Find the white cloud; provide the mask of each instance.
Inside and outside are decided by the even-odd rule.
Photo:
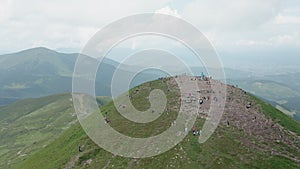
[[[264,41],[248,40],[240,40],[234,43],[238,46],[271,46],[272,44],[272,43],[268,41]]]
[[[278,14],[280,7],[279,0],[219,0],[211,1],[199,0],[195,0],[197,1],[192,1],[185,6],[183,13],[183,17],[194,23],[201,28],[212,29],[228,29],[228,28],[236,30],[237,29],[251,29],[270,20]]]
[[[11,11],[10,12],[11,4],[11,0],[1,0],[0,3],[0,22],[2,22],[6,20],[10,17]]]
[[[290,45],[288,46],[296,45],[300,45],[300,39],[298,35],[296,34],[291,35],[285,34],[287,35],[278,35],[271,37],[267,39],[257,40],[239,40],[235,42],[236,47],[237,46],[244,47],[265,47],[269,47],[271,46],[276,47],[281,46],[285,46]]]
[[[44,46],[55,49],[62,48],[74,48],[80,50],[90,37],[101,28],[111,22],[123,17],[133,14],[149,12],[154,12],[172,15],[184,19],[197,26],[212,42],[218,48],[223,48],[240,46],[289,45],[299,45],[300,24],[300,11],[293,6],[280,3],[285,3],[288,1],[278,0],[214,0],[210,1],[204,0],[193,0],[182,2],[179,7],[175,9],[173,4],[175,0],[155,0],[149,1],[133,0],[129,1],[119,0],[112,0],[108,1],[100,0],[89,0],[85,1],[77,0],[69,1],[53,0],[49,1],[31,0],[0,0],[0,50],[14,51],[36,46]],[[136,41],[128,47],[136,48],[140,46],[140,42]]]
[[[165,6],[171,0],[157,0],[147,1],[133,0],[131,1],[115,0],[106,1],[102,0],[89,0],[85,1],[77,0],[69,1],[53,0],[49,1],[29,0],[24,1],[22,0],[0,0],[0,39],[1,37],[0,48],[3,49],[13,51],[19,50],[35,46],[45,46],[53,49],[62,48],[77,48],[79,51],[90,37],[99,29],[113,21],[126,16],[138,13],[148,12],[152,12]]]
[[[208,38],[218,50],[235,50],[239,48],[255,47],[260,48],[266,47],[271,48],[279,48],[291,47],[295,48],[300,47],[300,23],[300,8],[292,4],[296,1],[270,0],[217,0],[213,1],[197,0],[188,2],[180,13],[182,17],[198,27]]]
[[[182,17],[179,15],[177,10],[175,9],[173,9],[168,6],[167,6],[165,7],[164,7],[155,11],[155,13],[159,13],[173,16],[180,18]]]
[[[280,35],[270,38],[270,42],[271,41],[276,45],[281,46],[285,45],[286,47],[287,45],[290,46],[294,45],[295,46],[300,46],[300,38],[299,34],[296,33],[294,34]]]
[[[287,16],[279,15],[275,18],[274,23],[277,24],[300,24],[300,16]]]

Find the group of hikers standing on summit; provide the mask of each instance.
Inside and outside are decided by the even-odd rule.
[[[199,132],[194,125],[192,128],[192,131],[194,136],[199,136],[197,135],[202,136],[202,131],[200,128]]]

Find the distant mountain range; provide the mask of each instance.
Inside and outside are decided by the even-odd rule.
[[[67,92],[71,92],[72,88],[72,77],[74,66],[79,53],[61,53],[42,47],[38,47],[10,54],[0,55],[0,105],[6,105],[21,99],[38,97]],[[265,76],[257,75],[252,72],[242,71],[228,68],[224,68],[228,84],[238,85],[244,89],[258,96],[271,103],[275,106],[278,105],[286,109],[292,113],[294,117],[300,120],[300,108],[297,103],[300,101],[300,73],[278,74]],[[103,96],[111,96],[111,83],[112,77],[119,63],[111,59],[105,58],[99,67],[95,81],[95,86],[96,95]],[[148,81],[167,76],[165,72],[149,70],[138,74],[132,82],[131,87],[136,86]],[[197,76],[202,72],[207,72],[203,67],[191,67],[191,69]],[[131,70],[133,65],[124,65],[124,74],[132,74]],[[183,73],[180,69],[177,74]]]
[[[20,99],[40,97],[65,92],[71,92],[72,88],[72,76],[78,53],[73,53],[69,54],[61,53],[42,47],[25,50],[20,52],[2,55],[0,57],[0,105],[6,105]],[[110,86],[112,77],[119,63],[113,60],[105,58],[101,64],[96,78],[96,94],[103,96],[110,96]],[[133,81],[131,85],[132,87],[151,80],[167,75],[165,72],[153,71],[146,71],[139,74]],[[206,69],[193,67],[192,69],[199,74]],[[130,73],[131,66],[130,65],[124,66],[126,70],[124,72]],[[238,75],[231,73],[234,77],[247,76],[241,72]],[[232,72],[235,71],[227,69]]]
[[[0,56],[0,97],[0,105],[4,105],[26,98],[32,98],[67,92],[71,92],[72,88],[72,77],[74,66],[78,55],[77,53],[69,54],[61,53],[42,47],[22,51],[17,53],[8,54]],[[119,63],[109,59],[104,59],[100,66],[96,79],[96,94],[103,96],[110,96],[110,83],[114,72]],[[145,80],[153,79],[159,77],[159,74],[147,73],[143,73],[134,81],[132,85],[136,85],[145,82]]]
[[[59,53],[49,49],[40,47],[22,51],[17,53],[9,54],[0,56],[0,76],[1,80],[0,85],[0,98],[1,104],[6,104],[21,99],[35,97],[39,97],[58,93],[71,92],[72,83],[72,74],[78,53],[70,54]],[[107,87],[103,81],[99,81],[100,86],[98,91],[99,95],[108,95],[107,91]],[[110,76],[109,72],[114,69],[113,61],[109,61],[110,65],[105,63],[103,65],[106,75]]]

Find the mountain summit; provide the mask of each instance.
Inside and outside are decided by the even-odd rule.
[[[175,78],[168,77],[145,83],[130,90],[129,93],[131,101],[135,108],[141,111],[147,110],[150,106],[148,98],[150,91],[154,89],[162,89],[168,99],[166,108],[159,118],[149,123],[135,123],[128,120],[118,113],[113,101],[101,107],[101,112],[110,120],[107,124],[114,128],[118,132],[131,137],[145,138],[150,136],[159,134],[174,124],[174,121],[177,117],[180,104],[182,101],[188,104],[195,102],[201,104],[201,108],[194,114],[198,116],[193,128],[186,130],[183,128],[178,132],[188,132],[184,140],[170,150],[157,156],[138,159],[126,158],[114,155],[97,146],[85,133],[79,124],[76,124],[70,128],[57,139],[33,155],[28,157],[24,157],[24,162],[14,167],[19,168],[37,168],[41,166],[45,168],[231,168],[300,168],[300,124],[270,105],[234,86],[227,86],[227,94],[225,110],[219,125],[211,137],[204,144],[199,144],[198,139],[201,135],[199,131],[201,130],[205,121],[208,116],[208,112],[212,99],[209,90],[209,83],[215,80],[204,81],[194,77],[177,77],[183,82],[196,79],[199,84],[204,90],[198,91],[194,89],[190,89],[190,94],[182,98],[178,87],[175,83]],[[201,98],[195,98],[196,92],[200,93]],[[200,103],[199,99],[203,99]],[[126,104],[122,107],[126,108]]]

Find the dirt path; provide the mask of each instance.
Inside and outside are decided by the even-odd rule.
[[[78,161],[80,156],[82,155],[80,154],[78,154],[70,160],[64,169],[72,169],[75,165],[77,161]]]

